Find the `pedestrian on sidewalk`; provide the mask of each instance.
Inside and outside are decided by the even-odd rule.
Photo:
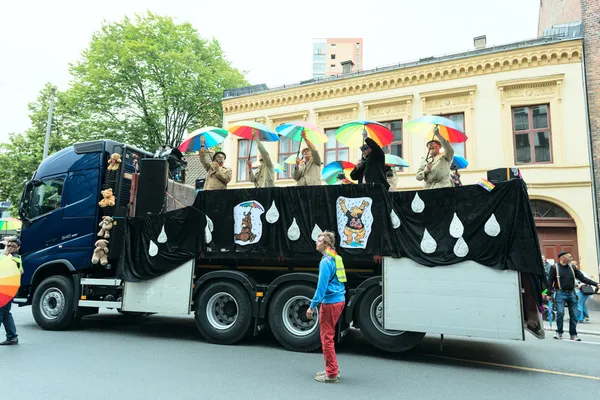
[[[550,268],[548,288],[555,291],[555,300],[557,308],[557,317],[556,321],[557,327],[556,333],[554,339],[562,339],[563,331],[564,309],[566,303],[569,310],[569,329],[570,339],[576,341],[582,341],[578,338],[576,329],[577,321],[577,296],[575,291],[576,283],[576,279],[584,283],[600,288],[600,284],[587,278],[577,269],[571,265],[573,258],[570,252],[562,252],[558,254],[559,262]]]
[[[306,315],[308,319],[312,319],[319,304],[319,315],[320,335],[326,367],[325,371],[318,372],[315,378],[318,382],[329,383],[338,383],[340,376],[334,342],[336,325],[343,311],[345,304],[345,288],[346,276],[342,258],[334,251],[335,237],[333,232],[324,231],[319,236],[316,242],[316,248],[323,256],[319,265],[319,277],[316,291]]]
[[[0,307],[0,326],[3,324],[6,332],[6,340],[0,343],[0,345],[17,345],[19,341],[15,323],[11,311],[11,302],[2,307]],[[6,251],[0,256],[11,258],[16,263],[20,273],[22,274],[23,270],[20,256],[18,254],[21,244],[20,240],[16,238],[12,238],[7,241]]]
[[[589,322],[589,314],[586,303],[591,296],[594,292],[594,288],[587,285],[578,280],[576,282],[577,289],[578,303],[578,310],[577,319],[578,323]],[[581,271],[581,267],[577,262],[573,261],[572,265],[573,264],[586,278],[591,279],[585,272]]]

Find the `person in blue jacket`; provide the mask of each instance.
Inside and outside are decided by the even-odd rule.
[[[344,309],[345,303],[345,287],[346,277],[342,258],[334,251],[335,236],[332,232],[324,231],[319,236],[316,242],[316,250],[323,254],[319,267],[319,277],[316,292],[306,313],[308,319],[312,319],[317,308],[320,304],[319,320],[320,328],[320,335],[324,357],[327,369],[318,373],[315,378],[318,382],[329,383],[337,383],[340,377],[334,342],[336,325]]]

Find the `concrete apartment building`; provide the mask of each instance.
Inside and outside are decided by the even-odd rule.
[[[350,61],[354,64],[351,70],[354,72],[363,70],[363,38],[333,38],[331,39],[313,39],[313,79],[317,79],[329,76],[340,74],[343,72],[342,62]]]

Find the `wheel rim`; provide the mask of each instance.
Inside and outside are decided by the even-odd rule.
[[[382,295],[380,295],[373,300],[370,309],[370,316],[373,326],[383,334],[389,336],[398,336],[404,333],[405,331],[384,330],[383,325],[383,308]]]
[[[283,307],[281,316],[285,327],[293,335],[302,337],[307,336],[314,332],[318,325],[318,316],[316,313],[311,321],[306,316],[306,312],[310,306],[311,300],[305,296],[294,296],[287,301]]]
[[[44,291],[41,297],[40,302],[40,310],[45,319],[54,320],[60,317],[63,312],[65,308],[65,297],[63,293],[60,289],[56,288],[49,288]]]
[[[225,292],[220,292],[215,294],[208,300],[206,308],[206,313],[208,321],[212,327],[218,330],[225,330],[231,328],[236,322],[238,318],[238,311],[239,309],[238,304],[234,297]]]

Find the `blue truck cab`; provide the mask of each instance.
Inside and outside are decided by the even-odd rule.
[[[152,157],[152,154],[131,146],[108,140],[97,140],[73,145],[50,156],[41,163],[31,180],[25,183],[19,211],[23,225],[21,235],[22,246],[21,250],[24,272],[20,289],[14,301],[22,305],[31,305],[37,301],[41,303],[33,307],[34,316],[39,324],[38,317],[43,317],[43,323],[62,327],[70,322],[77,310],[76,298],[80,278],[91,271],[98,276],[114,274],[114,266],[93,265],[91,261],[101,218],[101,210],[98,204],[106,177],[108,164],[111,154],[118,153],[122,158],[115,185],[115,205],[112,213],[117,223],[112,232],[115,244],[111,249],[111,259],[118,255],[121,236],[118,220],[127,217],[130,198],[131,178],[134,171],[133,158],[134,153],[140,158]],[[63,313],[63,307],[71,307],[74,313]],[[37,289],[42,289],[46,293],[40,293]],[[51,285],[43,284],[49,280]]]

